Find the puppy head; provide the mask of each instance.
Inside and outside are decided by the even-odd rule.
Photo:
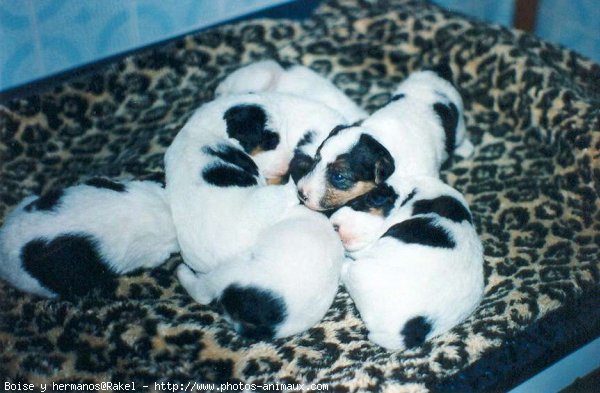
[[[314,210],[325,210],[340,207],[347,202],[368,192],[386,180],[393,172],[395,168],[393,159],[389,151],[363,128],[338,126],[330,134],[317,150],[312,168],[307,174],[298,181],[298,196],[306,206]]]
[[[382,184],[369,192],[349,202],[348,204],[337,211],[330,217],[330,221],[338,233],[346,250],[350,252],[358,251],[378,239],[385,228],[384,225],[385,220],[393,210],[398,197],[394,189],[386,184]]]

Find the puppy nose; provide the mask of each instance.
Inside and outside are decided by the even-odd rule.
[[[298,190],[298,194],[297,192],[298,197],[302,202],[306,202],[307,198],[307,196],[300,190]]]

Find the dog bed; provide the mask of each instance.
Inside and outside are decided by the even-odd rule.
[[[272,384],[328,384],[329,391],[491,391],[507,389],[569,351],[600,334],[600,164],[600,66],[572,52],[515,31],[470,20],[419,0],[334,0],[321,3],[310,18],[302,21],[256,19],[217,27],[110,62],[84,75],[70,75],[65,81],[14,97],[0,106],[0,221],[22,197],[98,176],[120,179],[161,174],[164,151],[194,108],[211,99],[217,83],[235,69],[253,61],[270,58],[307,65],[329,78],[370,112],[388,102],[393,87],[414,70],[448,61],[453,71],[455,83],[464,97],[468,134],[476,149],[473,158],[451,162],[441,176],[467,196],[485,249],[485,298],[471,317],[451,331],[413,350],[391,353],[367,341],[366,330],[348,294],[341,288],[323,322],[292,338],[258,343],[239,338],[215,307],[196,305],[177,282],[173,271],[181,260],[176,254],[162,267],[122,277],[114,296],[69,302],[32,297],[0,282],[0,380],[16,383],[135,383],[136,390],[155,391],[175,383],[237,383],[253,384],[257,390],[275,389]]]

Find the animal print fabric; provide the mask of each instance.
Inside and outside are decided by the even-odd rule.
[[[154,382],[277,383],[327,383],[331,391],[421,392],[442,390],[445,382],[476,366],[488,355],[508,347],[533,326],[539,326],[562,309],[598,293],[600,277],[600,164],[600,66],[578,55],[518,32],[469,20],[421,1],[401,0],[335,0],[322,2],[312,17],[304,21],[260,19],[225,25],[135,54],[26,97],[7,101],[0,108],[0,221],[22,197],[98,176],[120,179],[146,176],[162,171],[164,151],[194,108],[211,99],[217,83],[236,68],[256,60],[271,58],[307,65],[329,78],[370,112],[388,102],[392,89],[412,71],[448,60],[454,73],[454,81],[464,98],[468,134],[476,149],[472,158],[451,162],[442,177],[466,195],[485,248],[486,297],[472,316],[453,330],[417,348],[392,354],[367,341],[367,332],[348,294],[341,288],[324,320],[305,333],[271,342],[252,342],[238,337],[215,307],[198,305],[182,290],[173,273],[181,258],[176,254],[160,268],[122,277],[113,298],[85,298],[75,302],[35,298],[0,282],[0,380],[19,382],[135,382],[155,390]]]

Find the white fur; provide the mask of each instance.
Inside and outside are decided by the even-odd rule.
[[[295,146],[307,131],[315,132],[317,141],[331,129],[344,120],[337,112],[312,101],[285,94],[266,92],[258,94],[245,94],[224,96],[204,105],[197,110],[178,134],[165,154],[166,186],[183,258],[196,271],[207,272],[222,261],[230,259],[255,243],[259,232],[281,220],[289,208],[297,204],[296,190],[294,185],[264,187],[266,176],[280,176],[287,171]],[[261,106],[268,114],[268,128],[280,135],[280,143],[275,150],[263,152],[252,157],[258,166],[260,174],[257,185],[250,187],[217,187],[204,181],[201,174],[203,168],[216,159],[202,152],[202,147],[223,143],[241,149],[237,140],[227,137],[226,124],[222,116],[229,108],[240,104],[255,104]]]
[[[210,272],[197,274],[184,265],[180,265],[177,272],[178,277],[183,286],[196,301],[202,304],[208,304],[214,299],[218,299],[225,288],[232,284],[243,286],[251,286],[267,290],[283,298],[286,308],[287,315],[284,321],[276,327],[275,338],[284,337],[304,331],[320,321],[330,306],[337,290],[340,269],[343,258],[343,247],[328,221],[325,217],[302,206],[295,206],[283,220],[261,232],[257,238],[256,244],[249,250],[220,265]],[[239,328],[235,318],[230,316],[234,324]]]
[[[277,222],[288,209],[297,203],[294,189],[290,186],[264,186],[264,179],[259,179],[259,185],[248,187],[217,187],[204,181],[201,175],[203,168],[215,161],[214,157],[203,153],[201,148],[216,143],[234,143],[206,132],[196,132],[186,126],[179,133],[167,151],[165,157],[166,179],[166,189],[171,208],[183,259],[197,271],[207,272],[223,260],[231,258],[254,244],[259,231]]]
[[[285,69],[274,60],[266,60],[253,63],[237,70],[230,74],[216,89],[216,95],[225,95],[239,93],[270,91],[293,94],[322,103],[342,114],[350,125],[365,118],[369,115],[358,106],[330,81],[309,68],[301,65],[295,65]]]
[[[312,171],[299,181],[298,188],[306,197],[305,205],[313,209],[322,210],[321,201],[329,188],[325,174],[328,165],[341,155],[350,151],[362,134],[368,134],[385,147],[393,158],[395,169],[389,179],[390,183],[404,176],[438,176],[441,165],[448,157],[445,147],[445,133],[439,118],[433,109],[433,104],[440,102],[446,103],[451,102],[458,108],[459,118],[456,130],[456,147],[454,152],[459,155],[470,155],[473,149],[472,145],[466,137],[462,100],[459,94],[451,84],[431,71],[421,71],[412,74],[398,86],[393,95],[404,94],[405,98],[393,101],[369,116],[360,126],[347,129],[326,140],[320,152],[321,160]],[[447,98],[440,96],[437,92],[444,94]]]
[[[48,241],[65,234],[81,234],[90,236],[95,240],[102,258],[108,263],[108,269],[118,274],[127,273],[139,268],[149,268],[156,267],[167,259],[170,254],[179,251],[169,207],[166,201],[164,189],[157,183],[146,181],[132,181],[124,183],[127,191],[119,192],[83,184],[67,188],[55,209],[26,211],[26,206],[38,199],[33,195],[24,199],[6,218],[0,232],[0,277],[21,290],[48,297],[55,297],[55,293],[42,285],[23,268],[21,257],[22,248],[30,241],[36,239],[44,239]]]
[[[267,151],[252,156],[259,168],[261,174],[267,179],[279,177],[286,173],[293,155],[297,144],[307,132],[313,132],[313,138],[316,143],[323,140],[335,126],[347,123],[347,119],[337,111],[312,100],[288,94],[275,92],[262,92],[254,94],[234,94],[223,96],[203,105],[195,111],[184,127],[185,132],[196,135],[210,133],[219,138],[227,138],[226,129],[226,124],[223,118],[224,113],[233,106],[244,104],[253,104],[261,106],[268,114],[268,128],[280,135],[280,143],[275,150]]]
[[[346,247],[350,258],[345,262],[342,274],[342,281],[353,299],[369,331],[369,338],[374,342],[390,350],[400,350],[405,348],[404,338],[400,333],[407,321],[422,315],[431,322],[432,328],[427,336],[427,340],[447,331],[468,317],[479,303],[482,297],[484,285],[483,276],[483,253],[482,246],[475,229],[468,221],[456,222],[430,213],[428,216],[436,217],[436,224],[446,229],[451,235],[456,244],[456,248],[451,249],[404,243],[392,237],[381,237],[388,228],[411,217],[413,204],[418,200],[434,198],[441,195],[447,195],[459,200],[467,208],[467,203],[458,192],[435,178],[422,178],[402,179],[395,187],[400,196],[397,201],[398,205],[413,189],[417,188],[417,195],[402,207],[397,207],[387,219],[374,219],[367,213],[353,211],[345,206],[331,217],[331,221],[352,240]],[[371,233],[364,230],[365,221]]]

